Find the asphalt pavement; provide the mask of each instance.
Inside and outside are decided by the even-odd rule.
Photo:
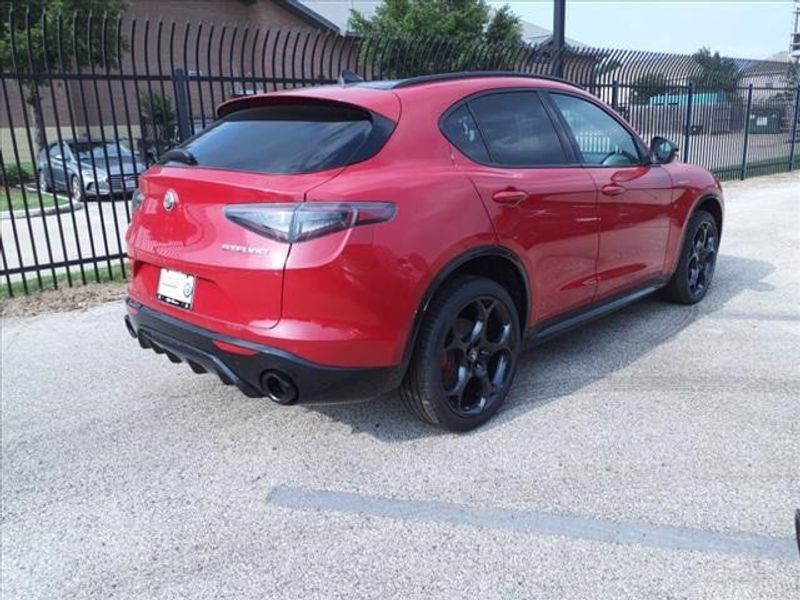
[[[208,374],[201,376],[137,346],[123,328],[121,303],[107,304],[85,311],[2,320],[2,501],[0,581],[3,600],[27,598],[371,598],[780,599],[800,598],[800,562],[792,520],[800,495],[800,177],[786,175],[727,185],[727,212],[717,273],[709,296],[697,307],[677,307],[653,297],[526,353],[511,396],[495,420],[467,435],[448,434],[418,422],[404,412],[396,393],[364,404],[320,407],[284,407],[245,397]]]

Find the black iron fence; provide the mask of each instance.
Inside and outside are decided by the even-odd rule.
[[[0,213],[3,296],[45,288],[126,277],[124,234],[130,215],[130,199],[140,173],[161,154],[213,122],[215,106],[228,98],[298,87],[336,83],[340,74],[347,69],[369,80],[460,70],[502,70],[561,76],[584,87],[618,110],[646,139],[657,134],[667,135],[681,146],[681,159],[711,168],[723,180],[794,169],[797,164],[799,92],[796,66],[778,62],[574,47],[556,53],[548,43],[493,45],[478,41],[413,37],[360,37],[303,29],[286,29],[248,24],[183,23],[24,11],[9,14],[0,27],[0,92],[4,106],[0,123]]]

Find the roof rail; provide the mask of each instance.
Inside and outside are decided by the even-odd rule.
[[[559,77],[512,71],[461,71],[418,76],[400,80],[392,86],[395,89],[415,86],[430,83],[462,79],[496,77],[522,77],[532,79],[538,79],[559,82],[582,90],[582,86]]]

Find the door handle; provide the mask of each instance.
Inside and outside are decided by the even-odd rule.
[[[496,191],[492,197],[495,202],[505,204],[517,204],[523,202],[528,198],[529,194],[525,191],[513,189],[508,189],[506,190]]]
[[[624,193],[627,190],[623,187],[615,184],[607,184],[601,188],[602,194],[609,196],[616,196]]]

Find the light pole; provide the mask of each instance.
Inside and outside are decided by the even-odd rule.
[[[560,78],[563,74],[563,64],[562,57],[565,45],[565,24],[566,0],[553,0],[553,27],[552,42],[554,57],[553,65],[554,69],[554,74]]]

